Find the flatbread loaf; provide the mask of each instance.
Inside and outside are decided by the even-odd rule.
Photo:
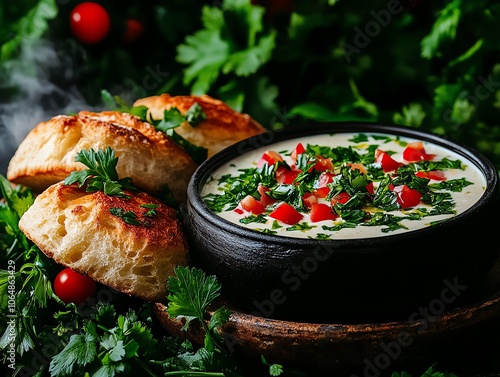
[[[112,148],[118,159],[117,171],[120,178],[130,177],[136,187],[154,196],[163,197],[167,187],[172,193],[176,201],[185,202],[187,185],[192,174],[198,165],[194,162],[187,152],[164,133],[156,130],[152,125],[130,114],[116,112],[94,113],[83,112],[73,116],[57,116],[48,121],[39,123],[35,128],[31,130],[19,146],[8,166],[7,177],[11,182],[30,187],[39,193],[56,182],[64,180],[72,171],[86,169],[84,165],[74,160],[80,150]]]
[[[109,196],[100,191],[89,193],[75,185],[65,185],[61,182],[54,184],[37,196],[33,204],[19,220],[19,229],[39,247],[42,252],[57,262],[78,272],[89,276],[95,280],[127,294],[135,296],[147,301],[164,302],[166,298],[168,277],[174,274],[175,267],[188,265],[187,246],[176,211],[148,194],[124,192],[131,198]],[[112,214],[110,210],[125,213],[129,211],[134,213],[139,224],[130,224],[122,217]],[[142,205],[157,205],[152,214],[147,212],[152,210]]]
[[[207,117],[196,126],[194,127],[185,122],[175,130],[178,134],[189,141],[193,144],[207,148],[209,157],[221,150],[239,141],[266,131],[264,127],[247,114],[243,114],[234,110],[222,101],[213,98],[207,95],[195,96],[196,95],[184,96],[171,96],[168,94],[161,94],[161,95],[142,98],[135,101],[134,106],[146,106],[148,109],[148,115],[155,119],[163,119],[165,110],[168,110],[173,107],[177,109],[184,115],[193,104],[198,103]]]

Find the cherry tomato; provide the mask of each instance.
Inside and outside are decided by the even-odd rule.
[[[275,209],[271,212],[269,216],[273,218],[289,225],[293,225],[299,222],[303,217],[303,215],[297,211],[294,207],[287,203],[283,202]]]
[[[400,165],[400,163],[396,161],[387,153],[386,152],[379,149],[376,149],[375,154],[375,162],[380,163],[382,168],[385,172],[394,171],[398,169]]]
[[[415,174],[417,177],[431,179],[441,181],[446,180],[446,177],[444,172],[442,171],[418,171],[420,172],[416,172]]]
[[[333,220],[339,216],[332,212],[332,208],[328,205],[323,203],[316,203],[311,206],[310,217],[311,221],[314,222],[322,221],[327,220]]]
[[[87,299],[95,294],[96,290],[96,282],[88,276],[83,275],[69,268],[65,268],[57,275],[54,281],[54,290],[56,295],[65,303],[73,303],[77,305],[82,303]]]
[[[129,19],[125,22],[127,22],[126,31],[123,37],[123,41],[128,44],[134,43],[138,41],[140,39],[144,32],[143,25],[139,20],[135,19]]]
[[[108,35],[110,28],[110,17],[106,9],[98,3],[92,2],[84,2],[77,5],[72,11],[70,15],[70,25],[73,35],[82,42],[88,44],[94,44],[100,42]]]
[[[403,209],[413,207],[418,205],[421,201],[422,195],[419,191],[410,188],[406,185],[402,185],[394,187],[393,192],[396,193],[396,198],[398,203]]]

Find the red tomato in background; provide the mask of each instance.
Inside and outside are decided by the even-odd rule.
[[[129,44],[137,42],[140,39],[144,32],[143,25],[139,20],[135,19],[128,19],[126,22],[126,31],[123,40],[125,43]]]
[[[299,222],[303,217],[303,215],[297,211],[294,207],[287,203],[283,202],[275,209],[271,212],[269,216],[273,218],[289,225],[293,225]]]
[[[99,4],[94,2],[84,2],[77,5],[72,11],[70,15],[70,25],[73,35],[82,42],[88,44],[94,44],[102,41],[109,33],[111,23],[109,14],[105,8]]]
[[[421,202],[422,195],[419,191],[410,188],[406,185],[394,186],[393,192],[396,194],[397,201],[401,208],[408,208],[416,206]]]
[[[54,281],[54,290],[56,295],[65,303],[73,303],[77,305],[82,303],[90,297],[95,295],[97,283],[88,276],[80,274],[77,272],[69,268],[65,268],[57,275]]]

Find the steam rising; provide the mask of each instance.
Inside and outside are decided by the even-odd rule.
[[[0,93],[9,88],[15,88],[17,93],[8,99],[0,98],[0,174],[5,175],[8,163],[19,144],[31,129],[35,127],[39,122],[49,120],[55,115],[76,113],[81,110],[98,110],[88,105],[81,94],[73,83],[76,68],[70,60],[70,54],[57,53],[52,43],[48,41],[38,41],[34,44],[25,44],[17,58],[3,64],[0,76]],[[71,49],[77,48],[72,44]]]

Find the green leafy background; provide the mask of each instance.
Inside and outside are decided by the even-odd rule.
[[[225,101],[237,110],[248,113],[268,128],[291,127],[304,120],[335,121],[373,121],[402,124],[439,133],[478,150],[488,157],[500,168],[500,73],[498,36],[500,32],[499,2],[484,0],[469,2],[463,0],[443,1],[416,0],[408,1],[375,1],[309,0],[253,2],[249,0],[199,1],[148,1],[102,2],[111,15],[112,26],[109,34],[100,44],[84,45],[72,35],[69,25],[69,13],[79,1],[25,0],[0,4],[0,75],[9,73],[5,67],[23,51],[41,40],[51,41],[58,57],[71,61],[71,77],[51,77],[62,85],[75,85],[89,106],[101,106],[100,91],[105,89],[130,101],[144,96],[167,92],[173,95],[206,93]],[[142,38],[135,44],[122,43],[126,19],[131,17],[139,19],[145,28]],[[6,85],[7,79],[0,88],[0,98],[15,102],[16,84]]]
[[[12,153],[22,133],[15,129],[22,126],[25,132],[45,118],[68,111],[70,102],[77,110],[105,108],[102,96],[103,89],[130,104],[137,98],[166,92],[175,95],[205,93],[225,101],[236,110],[246,112],[269,129],[292,129],[306,121],[364,121],[401,124],[441,134],[477,150],[489,158],[500,172],[500,2],[491,0],[378,0],[370,1],[326,0],[216,0],[212,1],[150,0],[101,1],[111,16],[111,30],[102,42],[92,45],[83,44],[70,32],[69,15],[80,0],[20,0],[0,2],[0,166],[6,143],[4,135],[18,135],[10,145]],[[215,350],[218,340],[214,333],[205,342],[205,347],[197,350],[177,339],[165,338],[155,347],[153,314],[136,302],[136,312],[118,315],[111,306],[98,307],[82,325],[75,310],[58,302],[47,279],[51,264],[29,245],[17,227],[17,222],[31,196],[20,192],[18,201],[9,203],[15,211],[1,204],[0,225],[5,229],[0,238],[0,244],[7,252],[0,261],[4,269],[9,257],[25,267],[16,274],[19,285],[24,281],[15,305],[23,310],[15,325],[20,338],[20,354],[55,337],[58,355],[51,368],[52,375],[85,375],[71,368],[86,366],[103,374],[129,375],[132,370],[155,368],[177,375],[183,370],[221,376]],[[128,18],[138,18],[144,27],[144,34],[136,43],[124,43],[123,38]],[[268,370],[262,375],[281,375],[281,366],[261,360]],[[6,308],[5,292],[8,274],[1,272],[2,310]],[[430,368],[424,376],[455,376]],[[216,326],[227,313],[219,312],[209,326]],[[8,334],[7,319],[0,321],[1,333]],[[2,183],[4,197],[11,197],[7,181]],[[174,297],[180,302],[188,298],[181,289]],[[25,352],[19,363],[29,363],[29,354]],[[5,334],[0,341],[0,349],[6,350]],[[56,312],[44,310],[49,304],[58,308]],[[405,372],[393,372],[393,377],[410,375]],[[33,95],[40,87],[47,89],[37,96]],[[295,374],[284,366],[286,376]],[[49,366],[38,374],[47,375]],[[190,311],[181,314],[195,318]],[[6,245],[18,245],[21,251]],[[145,364],[144,360],[162,361]]]

